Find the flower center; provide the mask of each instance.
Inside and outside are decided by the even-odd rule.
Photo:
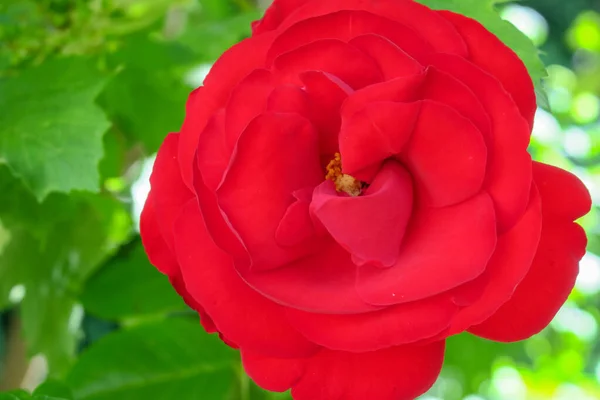
[[[334,158],[329,163],[326,168],[327,173],[324,179],[333,181],[338,192],[344,192],[353,197],[359,196],[361,194],[364,184],[360,181],[349,175],[342,173],[341,157],[340,153],[335,153]]]

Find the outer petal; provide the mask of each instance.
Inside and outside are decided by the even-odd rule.
[[[287,313],[290,323],[299,331],[311,341],[329,349],[361,353],[383,349],[426,339],[438,334],[448,327],[453,317],[459,308],[451,299],[449,293],[418,301],[392,306],[379,311],[351,315],[327,314],[316,314],[287,308]]]
[[[565,301],[573,288],[578,271],[578,263],[584,254],[587,240],[583,229],[578,225],[570,221],[587,213],[592,205],[589,194],[581,182],[571,174],[554,167],[536,163],[534,170],[535,182],[539,182],[543,216],[541,240],[534,261],[528,274],[519,285],[510,300],[506,303],[493,315],[480,325],[471,328],[470,331],[478,335],[500,341],[515,341],[524,339],[544,329]]]
[[[452,23],[461,34],[467,45],[469,52],[469,59],[474,63],[500,80],[503,86],[509,93],[519,108],[521,114],[527,121],[531,131],[536,108],[536,100],[533,82],[522,60],[507,46],[478,22],[462,15],[440,10],[439,14]]]
[[[405,303],[435,295],[458,286],[475,278],[483,272],[492,254],[496,244],[496,227],[493,206],[488,195],[484,192],[467,201],[454,206],[436,209],[426,209],[415,215],[404,240],[398,262],[392,267],[385,269],[367,265],[360,268],[357,281],[357,288],[361,297],[370,304],[387,305]]]
[[[444,342],[437,342],[424,346],[400,346],[374,352],[362,353],[352,353],[323,350],[309,360],[305,368],[305,373],[298,383],[292,387],[292,394],[295,400],[362,400],[366,399],[391,400],[412,400],[430,388],[438,376],[442,365],[444,349]]]
[[[222,55],[214,64],[204,82],[204,86],[197,89],[191,94],[186,107],[186,117],[180,132],[181,138],[179,143],[178,154],[183,180],[188,188],[193,189],[193,179],[194,159],[199,137],[202,131],[215,111],[224,106],[233,88],[247,75],[255,69],[264,67],[264,57],[275,35],[270,33],[257,37],[247,39],[233,46]],[[239,62],[242,58],[245,62]]]
[[[283,357],[303,356],[314,353],[316,346],[305,339],[287,323],[283,308],[265,298],[246,285],[235,271],[231,258],[214,244],[206,229],[205,223],[195,199],[187,203],[181,216],[176,223],[175,229],[178,239],[176,243],[177,257],[189,292],[206,310],[213,318],[215,324],[219,331],[242,348],[246,348],[268,355]]]
[[[584,253],[586,242],[585,233],[581,227],[573,222],[544,224],[538,251],[529,272],[517,288],[510,300],[488,319],[481,324],[470,328],[470,332],[489,339],[506,342],[523,340],[539,332],[547,326],[566,300],[574,285],[578,272],[578,263]]]
[[[541,202],[537,190],[533,186],[530,204],[522,219],[510,230],[498,237],[498,242],[493,255],[484,273],[479,277],[465,285],[467,287],[457,288],[457,292],[474,289],[478,287],[483,291],[474,302],[463,309],[454,319],[449,334],[459,333],[473,325],[480,323],[490,316],[504,303],[509,300],[517,286],[528,273],[539,243],[542,225]]]
[[[357,353],[323,350],[309,358],[298,360],[268,358],[242,352],[242,356],[247,373],[259,384],[266,388],[279,391],[285,390],[287,385],[292,386],[292,395],[295,400],[363,400],[367,399],[388,400],[412,400],[430,388],[438,376],[442,365],[444,350],[444,341],[440,341],[422,346],[399,346],[373,352]]]
[[[365,11],[372,14],[387,18],[416,32],[438,52],[467,56],[467,48],[462,38],[451,24],[435,12],[424,6],[413,1],[376,1],[354,0],[330,0],[326,1],[316,0],[309,0],[294,8],[290,4],[282,5],[288,0],[278,0],[273,6],[281,5],[280,9],[281,13],[278,24],[271,24],[271,29],[276,27],[281,31],[288,28],[296,23],[305,19],[334,13],[345,10]],[[359,18],[356,23],[361,23]]]
[[[176,219],[179,215],[184,204],[191,198],[193,198],[193,194],[183,182],[177,158],[178,142],[181,136],[177,134],[169,134],[165,139],[158,153],[153,167],[153,171],[150,178],[150,182],[153,193],[151,199],[163,237],[168,247],[173,251],[174,247],[173,226]]]
[[[544,220],[552,220],[573,221],[586,214],[591,210],[591,197],[585,185],[574,175],[566,171],[556,167],[537,162],[533,162],[533,172],[534,180],[543,199]]]
[[[277,57],[274,61],[274,73],[285,83],[301,83],[299,76],[303,71],[325,71],[337,77],[355,89],[363,87],[377,82],[381,82],[383,78],[379,68],[372,58],[368,56],[357,48],[341,41],[333,39],[322,39],[296,48]]]
[[[351,11],[338,10],[323,16],[311,15],[285,30],[274,42],[267,56],[268,61],[274,59],[279,54],[318,40],[329,39],[336,39],[347,43],[354,38],[363,35],[377,35],[385,38],[407,53],[415,57],[419,57],[433,50],[431,45],[424,40],[420,35],[411,29],[388,18],[359,10]],[[383,54],[375,54],[368,51],[367,54],[374,54],[376,59],[384,56],[390,48],[386,48]]]

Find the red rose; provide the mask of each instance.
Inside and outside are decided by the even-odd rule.
[[[203,86],[192,92],[181,133],[169,135],[160,149],[151,179],[152,189],[142,216],[142,237],[150,259],[199,314],[205,327],[240,349],[247,373],[262,387],[276,391],[291,389],[296,400],[411,400],[433,385],[442,364],[445,337],[464,331],[502,342],[527,338],[545,327],[571,292],[586,243],[585,233],[573,221],[590,210],[590,198],[582,183],[566,171],[532,161],[527,150],[536,105],[532,82],[520,58],[476,21],[448,12],[436,12],[409,0],[278,0],[254,26],[253,36],[228,50],[214,65]]]

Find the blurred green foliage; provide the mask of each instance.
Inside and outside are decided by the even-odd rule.
[[[0,393],[0,400],[36,399],[43,400],[163,399],[286,400],[290,395],[268,393],[256,387],[241,370],[238,354],[203,332],[195,316],[174,292],[167,279],[147,263],[137,232],[137,219],[147,186],[148,165],[166,133],[179,129],[188,92],[200,84],[209,66],[224,50],[249,34],[249,24],[261,15],[251,0],[0,0],[0,238],[0,310],[4,311],[0,333],[0,360],[5,357],[13,339],[5,328],[19,320],[29,355],[42,354],[47,362],[49,380],[30,394],[24,390]],[[527,0],[515,5],[495,1],[503,16],[541,47],[540,57],[549,67],[543,84],[549,98],[538,103],[554,112],[538,111],[531,149],[534,158],[570,169],[583,178],[594,196],[594,211],[582,220],[591,240],[575,292],[549,328],[526,342],[502,345],[465,334],[450,338],[443,375],[424,399],[461,400],[600,399],[600,343],[597,339],[600,296],[600,44],[600,4],[593,0]],[[519,46],[536,83],[545,74],[532,47],[515,28],[492,18],[492,0],[479,14],[497,34]],[[422,0],[432,6],[479,13],[456,0]],[[0,365],[0,386],[3,379],[11,365]]]

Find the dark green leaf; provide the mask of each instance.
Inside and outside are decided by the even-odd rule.
[[[184,311],[188,309],[184,302],[171,286],[167,277],[158,272],[149,262],[141,243],[137,241],[133,250],[129,254],[117,256],[106,265],[95,275],[89,280],[81,298],[83,304],[87,311],[99,317],[111,320],[179,311]]]
[[[235,351],[222,344],[216,335],[207,335],[197,321],[189,321],[181,319],[168,319],[156,323],[143,325],[109,334],[85,351],[68,376],[67,382],[74,390],[75,398],[81,400],[140,400],[209,399],[214,400],[225,399],[234,382],[235,367],[239,361]]]
[[[503,2],[498,0],[416,0],[419,2],[433,9],[442,10],[447,10],[458,13],[477,20],[500,39],[516,53],[524,63],[528,70],[535,85],[538,99],[538,104],[543,107],[547,107],[548,103],[542,83],[542,79],[546,77],[547,73],[544,64],[539,56],[539,52],[531,40],[510,23],[501,19],[500,15],[494,10],[494,5]]]
[[[71,389],[63,383],[53,380],[48,380],[40,385],[34,390],[33,395],[38,397],[41,396],[47,396],[61,398],[71,400],[73,399],[73,395]]]
[[[72,58],[51,61],[33,69],[27,70],[15,77],[0,79],[0,162],[6,163],[14,174],[22,179],[38,200],[42,200],[52,191],[67,192],[74,190],[98,191],[99,186],[98,164],[102,156],[102,136],[109,126],[108,121],[99,107],[94,104],[94,100],[108,80],[84,59]]]

